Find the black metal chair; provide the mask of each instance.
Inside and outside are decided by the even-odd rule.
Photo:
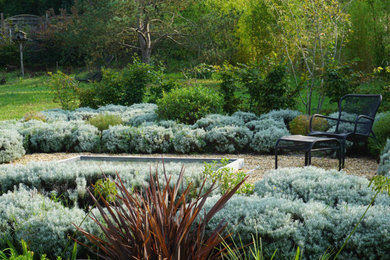
[[[377,111],[382,100],[382,96],[375,94],[349,94],[344,96],[339,100],[338,107],[338,117],[336,118],[315,114],[310,118],[310,130],[309,135],[314,136],[331,137],[339,139],[341,141],[343,154],[342,155],[342,167],[344,167],[345,155],[345,144],[347,140],[353,142],[362,141],[366,142],[369,137],[376,138],[372,128]],[[333,126],[329,132],[325,132],[313,131],[312,124],[313,118],[318,117],[324,118],[331,122],[334,121]]]

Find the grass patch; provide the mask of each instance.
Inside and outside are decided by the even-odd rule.
[[[59,104],[53,103],[53,95],[51,90],[46,85],[47,76],[42,76],[31,78],[19,78],[13,73],[7,73],[7,83],[0,86],[0,120],[17,119],[21,119],[26,112],[34,112],[59,107]]]

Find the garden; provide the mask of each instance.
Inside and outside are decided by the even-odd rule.
[[[176,1],[90,1],[84,0],[36,1],[25,0],[17,2],[0,1],[1,22],[0,49],[0,259],[337,259],[389,259],[390,243],[390,40],[390,9],[386,0],[344,2],[312,0],[277,1],[271,0],[232,1],[228,0]],[[337,170],[337,152],[327,151],[314,154],[312,165],[305,166],[305,155],[284,150],[279,157],[279,168],[275,170],[275,144],[282,136],[307,135],[312,131],[346,133],[361,129],[353,123],[359,117],[350,109],[339,114],[338,100],[349,93],[362,94],[380,94],[382,98],[378,111],[373,114],[372,133],[366,142],[345,141],[345,168]],[[11,36],[21,31],[28,33],[24,42]],[[242,159],[245,165],[240,169],[231,166]],[[341,123],[314,114],[342,119]]]

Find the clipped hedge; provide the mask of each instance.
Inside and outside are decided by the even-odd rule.
[[[251,235],[258,234],[261,239],[264,257],[269,259],[277,248],[276,258],[285,259],[294,258],[297,246],[301,247],[302,259],[319,259],[324,253],[339,249],[366,209],[375,193],[367,187],[368,181],[364,178],[348,175],[335,171],[327,171],[313,167],[274,170],[267,174],[264,179],[256,183],[255,195],[250,197],[238,196],[233,197],[220,212],[216,214],[209,224],[208,229],[213,230],[223,218],[228,224],[228,230],[234,234],[235,241],[239,241],[238,233],[244,245],[253,241]],[[345,259],[387,259],[390,248],[390,240],[388,224],[390,220],[390,198],[386,195],[380,195],[373,206],[368,211],[366,216],[341,253],[340,258]],[[206,202],[210,208],[217,198],[212,198]]]
[[[0,129],[0,163],[6,163],[20,158],[25,154],[25,150],[23,146],[23,137],[15,130],[4,129]]]

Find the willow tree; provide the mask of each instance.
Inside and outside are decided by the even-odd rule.
[[[316,109],[318,113],[322,106],[325,96],[324,81],[323,76],[327,68],[340,62],[342,52],[345,41],[345,37],[349,27],[349,18],[337,0],[267,0],[269,5],[274,12],[279,30],[278,33],[281,41],[284,45],[285,54],[288,58],[297,85],[303,85],[306,89],[306,97],[301,95],[301,99],[305,106],[307,114],[311,114],[313,93],[315,90],[319,93],[318,104]]]
[[[177,44],[181,44],[181,40],[184,36],[181,30],[182,27],[186,22],[181,13],[190,2],[186,0],[125,0],[121,1],[115,1],[117,6],[115,20],[122,29],[120,34],[130,35],[131,33],[137,40],[137,42],[122,42],[123,45],[141,51],[142,62],[149,63],[151,58],[152,52],[156,45],[163,40],[168,39]]]

